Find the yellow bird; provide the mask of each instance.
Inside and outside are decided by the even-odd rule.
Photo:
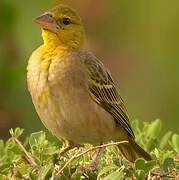
[[[129,142],[128,144],[122,144],[118,146],[121,152],[129,161],[134,162],[137,158],[142,157],[146,160],[152,160],[151,156],[138,145],[134,139],[135,137],[129,121],[128,115],[122,99],[121,98],[115,82],[112,77],[109,71],[102,63],[99,59],[85,49],[85,31],[80,16],[72,9],[65,5],[60,5],[45,13],[33,21],[41,27],[44,44],[34,51],[29,60],[27,77],[28,87],[30,93],[37,112],[42,122],[49,131],[58,138],[65,138],[69,143],[69,147],[67,149],[87,143],[94,145],[105,143],[112,140],[115,141],[120,141],[125,140]]]

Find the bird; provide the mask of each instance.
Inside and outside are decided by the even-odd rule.
[[[59,139],[65,139],[68,143],[65,152],[69,149],[83,145],[86,143],[94,145],[104,144],[110,141],[118,142],[123,140],[129,142],[126,144],[120,144],[118,147],[121,153],[128,161],[133,162],[138,158],[143,158],[147,161],[152,160],[152,156],[135,142],[135,136],[131,126],[126,108],[119,92],[118,84],[113,78],[109,70],[97,57],[87,50],[85,46],[86,40],[86,33],[81,18],[74,9],[66,5],[60,4],[35,19],[34,22],[40,27],[42,32],[43,44],[33,52],[28,62],[27,71],[27,79],[28,89],[31,95],[33,103],[38,115],[46,128],[55,136]]]

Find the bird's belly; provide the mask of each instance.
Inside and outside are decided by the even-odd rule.
[[[109,141],[114,133],[115,128],[115,124],[113,119],[111,115],[109,114],[102,108],[91,99],[87,91],[85,92],[81,91],[78,87],[78,89],[74,89],[68,92],[66,91],[62,92],[54,91],[59,93],[50,94],[49,100],[46,102],[46,106],[42,105],[43,111],[41,110],[38,112],[43,112],[43,114],[38,113],[40,117],[45,126],[56,136],[59,138],[64,138],[78,144],[88,143],[93,144],[97,144]],[[67,93],[73,93],[70,95]],[[73,98],[68,99],[72,96]]]

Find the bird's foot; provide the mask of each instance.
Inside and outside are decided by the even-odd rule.
[[[96,156],[94,161],[88,166],[85,168],[85,171],[88,172],[92,170],[93,171],[97,171],[99,169],[98,164],[102,154],[104,150],[104,148],[100,148]]]
[[[85,168],[85,172],[88,172],[92,170],[93,171],[97,171],[99,169],[98,164],[98,162],[94,161],[90,164],[90,165]]]
[[[85,167],[81,166],[79,166],[73,174],[72,177],[75,177],[77,173],[78,174],[79,172],[88,173],[91,171],[97,171],[98,169],[98,167],[96,163],[94,162],[92,162],[89,166]]]
[[[74,143],[68,140],[66,140],[66,142],[67,146],[60,152],[60,157],[61,157],[70,150],[74,148],[75,147]]]
[[[69,145],[63,149],[60,153],[60,156],[62,156],[71,149],[73,148],[73,147]]]

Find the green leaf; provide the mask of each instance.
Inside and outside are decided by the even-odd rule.
[[[133,176],[133,169],[128,169],[126,168],[122,171],[127,174],[127,177],[129,177]]]
[[[52,168],[53,167],[49,164],[47,165],[42,167],[41,169],[37,180],[47,179],[46,178],[46,177]]]
[[[150,127],[147,132],[147,136],[152,138],[156,138],[159,134],[161,130],[161,120],[159,119],[155,120],[150,126]]]
[[[137,129],[139,128],[139,121],[137,120],[133,120],[131,123],[132,128]]]
[[[114,165],[109,165],[111,166],[107,166],[102,169],[99,173],[97,179],[101,178],[99,177],[102,176],[107,173],[114,170],[118,169],[118,167]]]
[[[144,125],[143,130],[144,136],[148,134],[147,133],[149,129],[151,126],[151,125],[145,122],[144,121]]]
[[[0,166],[0,173],[3,174],[4,174],[4,170],[10,168],[10,165],[12,164],[8,163],[4,163],[4,164]]]
[[[22,135],[22,134],[24,130],[25,129],[20,129],[19,127],[15,129],[14,134],[17,138],[18,137],[21,135]]]
[[[44,149],[43,154],[46,155],[51,155],[57,152],[57,148],[54,146],[50,146],[52,147],[46,148]]]
[[[89,162],[89,158],[87,154],[85,154],[83,158],[84,158],[84,162]]]
[[[28,145],[29,141],[29,137],[26,137],[24,141],[23,146],[26,147]]]
[[[12,128],[9,130],[10,135],[13,137],[14,136],[14,132]]]
[[[17,144],[14,139],[15,138],[10,138],[6,143],[6,149],[9,151],[11,151],[15,153],[16,154],[22,154],[22,150],[19,146],[18,144],[17,146]]]
[[[172,132],[170,131],[168,132],[164,135],[160,141],[160,143],[159,147],[162,149],[164,149],[168,142],[171,136]]]
[[[135,175],[137,179],[138,180],[145,180],[145,173],[142,169],[138,169],[135,173]]]
[[[179,152],[179,135],[175,134],[172,136],[172,143],[176,151]]]
[[[6,148],[9,149],[13,148],[16,144],[15,140],[12,138],[8,139],[8,141],[6,143]]]
[[[165,172],[167,173],[169,168],[170,170],[173,166],[174,168],[175,163],[174,165],[174,160],[172,158],[168,158],[164,160],[164,165],[163,163],[164,168],[163,166]]]
[[[135,120],[131,122],[132,130],[133,128],[134,133],[138,133],[139,130],[140,132],[139,127],[139,121],[137,120]]]
[[[66,167],[63,172],[63,174],[67,177],[71,176],[70,175],[70,173],[69,175],[70,171],[69,167]]]
[[[3,140],[0,140],[0,157],[3,157],[4,153],[4,144]]]
[[[152,160],[145,163],[145,173],[147,173],[156,166],[157,162],[156,164],[156,160]]]
[[[19,168],[18,169],[19,172],[23,175],[29,172],[28,171],[29,166],[24,163],[21,163],[21,167]]]
[[[103,179],[104,180],[117,180],[122,179],[122,178],[124,175],[124,173],[122,172],[114,172],[108,175],[108,176]]]
[[[137,169],[141,170],[145,170],[145,163],[144,159],[140,159],[142,158],[136,160],[134,165],[136,170],[139,170]]]
[[[151,138],[147,143],[146,148],[148,152],[150,152],[154,150],[157,145],[157,139]]]
[[[82,173],[81,172],[77,173],[73,178],[70,179],[73,180],[81,180],[82,178],[81,179]],[[73,176],[73,175],[72,174],[72,176]]]
[[[17,145],[15,145],[12,147],[8,149],[13,152],[17,155],[23,154],[23,152],[21,148]]]
[[[38,147],[44,143],[42,142],[44,142],[46,137],[44,132],[42,131],[34,133],[31,134],[29,139],[29,143],[32,149],[33,146],[37,146]]]
[[[164,160],[168,158],[174,158],[175,156],[175,155],[174,151],[165,151],[167,152],[163,152],[163,157],[162,158],[164,164]]]
[[[156,148],[155,148],[154,152],[156,157],[159,158],[160,158],[160,154],[161,154],[159,150]]]
[[[15,176],[17,180],[18,179],[23,179],[23,176],[22,175],[18,170]]]
[[[35,172],[32,172],[29,174],[30,180],[37,180],[37,176]]]
[[[29,176],[27,176],[31,179],[29,180],[37,180],[37,169],[34,167],[30,167],[27,171]]]
[[[156,165],[156,161],[154,160],[150,160],[152,161],[145,162],[145,160],[140,158],[141,159],[138,159],[136,160],[134,166],[135,164],[135,170],[142,170],[146,173],[147,173]]]

